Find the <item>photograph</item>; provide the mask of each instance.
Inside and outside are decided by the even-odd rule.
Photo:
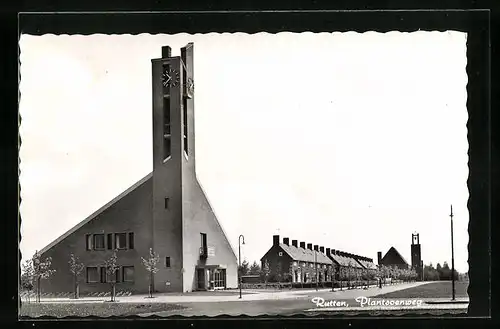
[[[467,72],[467,32],[447,31],[387,32],[262,33],[33,35],[19,35],[19,137],[20,227],[19,320],[52,317],[242,316],[346,315],[443,314],[466,315],[469,304],[469,227]]]

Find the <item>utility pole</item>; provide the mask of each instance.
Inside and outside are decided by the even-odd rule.
[[[450,218],[451,220],[451,241],[452,261],[452,267],[451,271],[452,281],[452,300],[455,300],[455,281],[454,274],[455,270],[454,265],[454,254],[453,235],[453,213],[452,204],[451,206]]]

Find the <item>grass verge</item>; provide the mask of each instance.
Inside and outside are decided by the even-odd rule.
[[[452,281],[437,281],[415,287],[375,296],[377,298],[451,298],[452,294]],[[459,281],[455,283],[455,293],[456,298],[464,298],[468,297],[467,290],[468,282]]]
[[[178,310],[184,309],[185,307],[177,304],[161,303],[130,303],[108,302],[86,303],[45,303],[23,303],[19,311],[20,318],[29,318],[45,316],[56,317],[60,318],[65,317],[78,317],[95,316],[99,317],[120,316],[128,316],[156,312]]]

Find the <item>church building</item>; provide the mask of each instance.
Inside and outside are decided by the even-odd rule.
[[[382,258],[382,253],[378,251],[378,264],[387,266],[392,267],[396,267],[400,269],[412,269],[416,271],[417,275],[417,280],[419,281],[423,280],[423,262],[421,256],[421,246],[419,240],[419,233],[412,233],[411,254],[411,265],[407,262],[399,252],[393,247],[390,248],[386,254]]]
[[[237,257],[224,231],[217,219],[196,175],[194,116],[193,43],[189,44],[181,49],[181,56],[172,56],[170,46],[162,47],[162,58],[152,59],[153,170],[153,171],[39,252],[42,258],[52,257],[52,268],[57,271],[47,280],[42,280],[42,291],[57,293],[73,291],[74,285],[68,262],[72,253],[77,256],[84,267],[79,286],[80,292],[107,292],[109,280],[117,280],[116,291],[128,291],[138,293],[147,293],[150,282],[150,274],[143,265],[142,258],[149,258],[150,247],[160,257],[153,283],[155,292],[189,292],[195,290],[237,288]],[[115,277],[109,278],[106,274],[104,264],[116,249],[119,268]]]

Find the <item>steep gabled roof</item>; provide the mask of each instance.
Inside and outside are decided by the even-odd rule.
[[[280,242],[279,247],[284,251],[295,261],[300,261],[314,263],[314,262],[322,264],[332,264],[332,261],[324,254],[318,251],[311,250],[284,244]],[[261,262],[263,260],[265,256],[261,258]]]
[[[82,227],[86,224],[122,199],[140,186],[147,182],[148,180],[152,178],[152,173],[150,173],[144,177],[109,202],[86,218],[69,230],[53,241],[39,252],[40,255],[44,253]]]
[[[358,268],[362,268],[362,266],[353,258],[340,255],[332,254],[331,255],[331,256],[339,265],[348,267],[350,265],[351,267]]]
[[[404,263],[406,265],[408,265],[408,263],[402,255],[398,252],[396,248],[393,247],[392,246],[384,256],[382,259],[382,263],[383,262],[387,255],[391,253],[391,252],[396,254]]]
[[[358,261],[364,268],[369,269],[376,269],[376,265],[372,262],[364,260],[358,260]]]

